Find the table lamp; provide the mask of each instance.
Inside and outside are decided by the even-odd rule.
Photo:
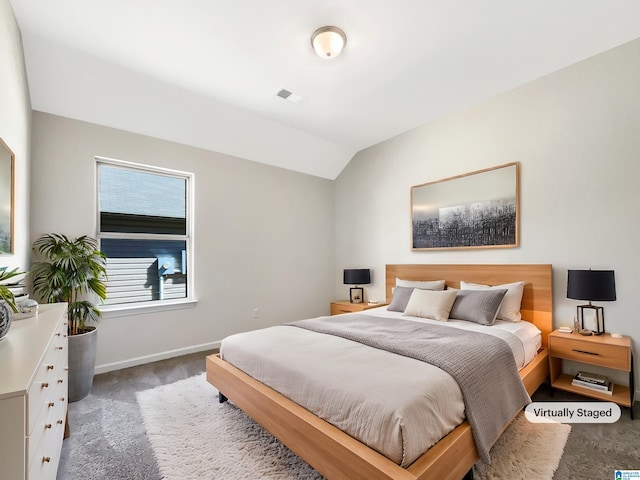
[[[577,305],[577,318],[581,326],[581,330],[585,330],[584,323],[584,309],[594,310],[594,324],[595,328],[592,332],[593,335],[601,335],[605,333],[604,320],[604,307],[592,305],[592,301],[616,301],[615,279],[613,270],[568,270],[567,291],[567,298],[578,300],[585,300],[589,301],[588,305]]]
[[[343,283],[345,284],[356,285],[350,288],[350,303],[363,303],[364,299],[364,290],[357,285],[370,284],[370,269],[344,269],[343,278]]]

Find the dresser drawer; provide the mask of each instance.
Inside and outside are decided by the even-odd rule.
[[[623,346],[585,341],[579,339],[565,338],[559,341],[550,336],[550,356],[562,358],[621,370],[630,371],[631,367],[631,363],[630,352],[628,348]]]
[[[27,434],[31,433],[41,410],[45,407],[49,400],[55,398],[55,392],[62,381],[66,386],[66,360],[67,350],[65,341],[61,339],[52,340],[43,361],[38,367],[34,380],[27,393],[27,398],[28,406],[27,413],[28,421]]]
[[[58,428],[55,426],[64,425],[67,409],[67,372],[65,371],[46,392],[43,403],[40,409],[36,419],[28,441],[28,458],[33,459],[36,452],[45,437],[50,436],[50,432]]]
[[[42,438],[30,459],[30,464],[28,468],[27,480],[55,480],[57,475],[57,470],[59,462],[64,430],[64,422],[61,423],[53,423],[51,429],[46,430]]]

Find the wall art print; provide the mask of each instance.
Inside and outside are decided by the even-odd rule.
[[[14,208],[13,201],[14,191],[13,193],[14,179],[14,155],[12,151],[4,141],[0,137],[0,254],[6,254],[13,253],[13,214]]]
[[[510,248],[519,246],[519,164],[515,162],[411,187],[411,250],[455,249],[468,248]]]

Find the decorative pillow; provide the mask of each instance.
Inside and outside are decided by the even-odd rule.
[[[427,281],[419,281],[405,280],[396,278],[396,286],[415,288],[427,290],[431,290],[440,291],[445,289],[445,280]]]
[[[390,311],[404,312],[408,302],[414,289],[414,288],[398,286],[393,289],[393,294],[392,301],[386,309]]]
[[[456,298],[449,315],[450,318],[468,321],[484,325],[492,325],[494,322],[503,299],[508,290],[505,289],[493,289],[489,290],[459,290]]]
[[[500,285],[492,286],[461,281],[459,286],[463,290],[475,290],[498,289],[507,289],[507,293],[505,294],[500,307],[498,311],[497,318],[503,320],[515,322],[519,322],[521,318],[520,310],[524,286],[524,281]]]
[[[417,317],[428,318],[440,321],[448,321],[449,314],[457,295],[457,290],[446,290],[440,291],[424,290],[415,288],[412,293],[404,312],[404,315],[416,316]]]

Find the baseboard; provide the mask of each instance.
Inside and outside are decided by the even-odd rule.
[[[187,347],[134,358],[121,361],[96,366],[94,371],[95,375],[99,374],[122,369],[153,362],[198,352],[216,349],[220,347],[221,341],[202,344]]]

